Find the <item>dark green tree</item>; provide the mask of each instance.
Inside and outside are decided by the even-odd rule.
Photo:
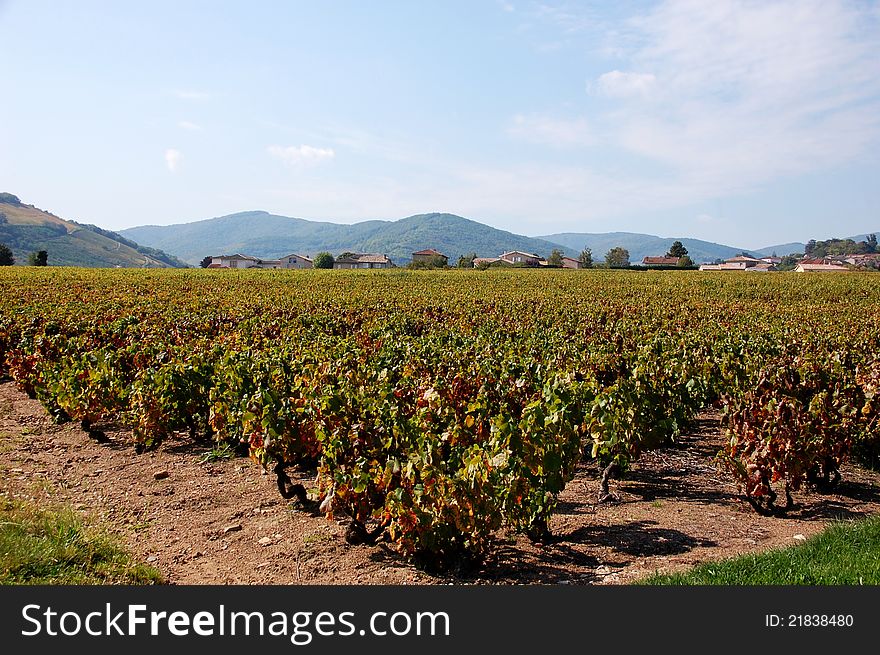
[[[48,260],[48,253],[44,250],[33,252],[29,254],[28,260],[28,264],[32,266],[47,266]]]
[[[213,258],[210,256],[206,256],[201,260],[199,264],[201,268],[208,268],[212,262]]]
[[[679,258],[685,257],[688,253],[688,251],[681,241],[676,240],[671,246],[669,250],[666,254],[667,257],[672,257]]]
[[[630,266],[629,251],[622,247],[614,247],[606,253],[605,258],[606,265],[610,268],[627,268]]]
[[[877,242],[877,234],[868,234],[866,240],[866,242],[870,252],[873,253],[879,252],[877,250],[878,243]]]
[[[15,259],[12,252],[10,248],[4,244],[0,243],[0,266],[9,266],[14,265]]]
[[[334,265],[335,261],[332,255],[328,252],[320,252],[314,257],[313,264],[314,268],[323,269],[332,269]]]
[[[589,269],[593,268],[593,264],[592,253],[591,248],[585,247],[581,253],[579,259],[582,268]]]
[[[551,254],[547,261],[549,266],[554,267],[563,267],[563,253],[557,249],[553,249]]]
[[[473,263],[477,256],[475,252],[469,252],[471,253],[464,254],[459,257],[457,265],[458,268],[473,268]]]
[[[692,259],[687,255],[685,255],[679,258],[677,266],[684,268],[689,267],[693,267],[694,263]]]

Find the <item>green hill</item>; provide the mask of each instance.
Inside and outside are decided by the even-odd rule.
[[[606,251],[619,246],[627,249],[630,254],[630,261],[634,264],[640,264],[645,256],[663,256],[676,240],[681,241],[693,261],[697,263],[710,262],[716,259],[726,259],[740,254],[743,249],[701,240],[688,238],[664,238],[645,234],[622,232],[610,233],[562,233],[543,236],[541,238],[564,245],[579,252],[585,247],[591,248],[594,261],[603,261]]]
[[[410,262],[412,252],[432,247],[447,255],[451,263],[455,263],[460,255],[475,252],[481,256],[495,256],[507,250],[521,250],[548,256],[555,247],[573,255],[577,253],[545,240],[518,235],[451,214],[435,213],[416,215],[396,221],[368,221],[349,225],[312,221],[275,215],[260,211],[250,211],[189,223],[165,226],[145,226],[123,230],[122,235],[169,252],[194,265],[206,256],[239,252],[262,258],[274,258],[293,253],[308,255],[326,250],[336,255],[344,251],[384,253],[399,265]]]
[[[9,193],[0,193],[0,242],[11,248],[18,264],[25,264],[30,253],[41,250],[47,250],[49,265],[96,267],[146,267],[153,268],[186,267],[185,263],[159,250],[142,246],[111,231],[62,219],[50,213],[23,203],[15,196]]]

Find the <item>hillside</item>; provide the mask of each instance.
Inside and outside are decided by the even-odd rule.
[[[65,220],[31,205],[24,204],[14,195],[0,192],[0,242],[11,248],[18,264],[25,264],[30,253],[41,250],[47,250],[49,264],[55,266],[112,267],[147,267],[152,268],[185,267],[185,263],[160,251],[140,245],[113,232],[96,227]]]
[[[806,245],[804,242],[793,242],[791,243],[781,244],[760,249],[755,252],[765,256],[771,255],[775,252],[780,256],[796,253],[800,254],[804,253]],[[844,240],[849,239],[853,241],[858,242],[866,240],[870,233],[864,233],[840,238]],[[880,236],[880,229],[872,233]]]
[[[136,227],[121,231],[124,236],[156,248],[160,248],[196,265],[204,256],[240,252],[263,258],[275,258],[291,253],[312,254],[325,249],[336,255],[344,251],[376,252],[386,254],[397,264],[406,264],[414,251],[430,247],[442,251],[454,263],[460,255],[472,252],[482,256],[493,256],[505,251],[517,249],[548,256],[555,247],[572,254],[576,252],[545,240],[518,235],[451,214],[433,213],[413,216],[396,221],[368,221],[351,225],[312,221],[275,215],[260,211],[251,211],[186,224]]]
[[[627,249],[630,254],[630,261],[634,264],[639,264],[645,256],[657,256],[664,255],[675,241],[679,240],[687,248],[689,256],[697,263],[710,262],[716,259],[726,259],[740,254],[744,249],[690,238],[664,238],[645,234],[622,232],[611,233],[562,233],[543,236],[539,238],[558,243],[578,252],[585,247],[591,248],[594,261],[601,261],[610,249],[619,246]]]
[[[780,244],[753,251],[760,256],[771,256],[775,254],[780,257],[795,253],[800,254],[804,253],[805,247],[805,243],[797,242],[790,242],[792,243]]]

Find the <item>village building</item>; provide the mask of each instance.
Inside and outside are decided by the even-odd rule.
[[[512,264],[524,264],[530,266],[536,266],[540,265],[544,258],[536,254],[521,252],[523,251],[510,251],[502,254],[497,258],[500,260]]]
[[[743,254],[728,259],[724,262],[719,264],[702,264],[699,268],[700,271],[739,271],[762,272],[769,272],[776,271],[776,264],[781,262],[781,258],[767,257],[760,259]]]
[[[363,253],[344,253],[334,261],[334,268],[339,269],[362,269],[391,268],[395,266],[385,254]]]
[[[236,268],[238,269],[253,268],[259,260],[257,258],[240,254],[234,254],[232,255],[222,255],[212,257],[212,261],[208,268]]]
[[[442,265],[444,266],[448,265],[448,257],[444,254],[434,249],[431,248],[422,250],[412,253],[412,262],[423,262],[427,264],[432,264],[436,262],[438,258],[442,260]]]
[[[667,256],[645,256],[642,261],[642,266],[652,266],[675,267],[679,265],[680,258]]]
[[[304,269],[313,268],[313,260],[304,256],[296,254],[291,254],[281,258],[280,261],[282,267],[288,269]]]
[[[566,256],[562,256],[562,264],[563,268],[576,269],[580,269],[583,267],[582,263],[579,259]]]
[[[801,262],[796,265],[795,272],[845,272],[851,270],[843,265],[832,263],[821,263]]]

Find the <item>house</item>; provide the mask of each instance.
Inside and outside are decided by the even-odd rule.
[[[473,260],[473,264],[474,268],[478,268],[481,265],[490,265],[500,261],[500,259],[496,257],[478,257]]]
[[[760,258],[760,261],[766,263],[774,265],[778,265],[782,262],[782,258],[773,256],[764,257]]]
[[[257,259],[255,264],[249,268],[270,269],[278,269],[282,268],[282,264],[280,260],[267,260]]]
[[[523,264],[529,266],[538,266],[545,259],[536,254],[527,253],[520,251],[510,251],[502,254],[497,258],[500,260],[510,264]]]
[[[679,257],[661,256],[645,256],[642,261],[642,266],[652,266],[675,267],[679,264]]]
[[[702,264],[699,268],[700,271],[721,271],[746,270],[749,268],[746,262],[726,262],[719,264]]]
[[[778,258],[769,258],[760,259],[743,254],[728,259],[724,262],[720,264],[704,264],[699,267],[699,271],[712,271],[721,270],[725,271],[736,270],[744,270],[749,271],[754,269],[755,272],[762,272],[775,271],[775,264],[772,260],[776,259],[782,261]]]
[[[582,262],[578,259],[567,256],[562,256],[562,264],[563,268],[578,269],[582,268]]]
[[[258,260],[250,256],[239,254],[225,255],[212,257],[211,268],[235,268],[240,269],[251,268],[255,266]]]
[[[743,254],[729,259],[725,260],[725,263],[729,263],[744,264],[746,269],[757,265],[763,261],[760,259]]]
[[[224,255],[212,257],[212,263],[207,267],[212,269],[221,268],[250,269],[254,268],[271,269],[283,268],[280,260],[265,260],[241,254],[235,254],[233,255]]]
[[[429,248],[412,253],[412,262],[423,262],[427,264],[432,264],[438,259],[436,258],[442,259],[442,265],[444,266],[448,265],[448,257],[442,253],[434,249]]]
[[[385,254],[361,253],[343,253],[334,261],[334,268],[339,269],[359,269],[390,268],[395,266]]]
[[[880,263],[880,253],[867,253],[863,254],[859,254],[845,255],[840,258],[840,263],[845,263],[861,267],[877,267]]]
[[[304,269],[313,268],[313,260],[304,256],[296,254],[290,254],[281,258],[280,259],[281,267],[288,269]]]
[[[850,270],[848,267],[837,264],[829,263],[819,263],[801,262],[796,265],[795,272],[845,272]]]

